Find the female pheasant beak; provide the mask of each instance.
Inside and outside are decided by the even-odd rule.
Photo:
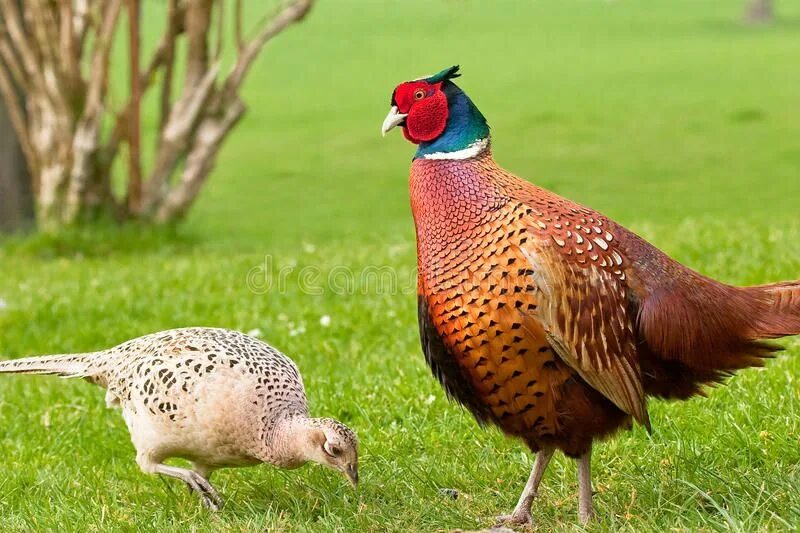
[[[392,106],[389,113],[383,122],[381,131],[383,136],[395,127],[401,124],[405,120],[408,115],[398,112],[398,106]]]
[[[357,488],[358,482],[358,471],[357,467],[352,464],[348,464],[344,469],[344,473],[350,482],[353,488]]]

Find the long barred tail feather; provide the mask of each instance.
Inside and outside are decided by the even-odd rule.
[[[24,358],[4,361],[0,361],[0,373],[14,373],[56,375],[64,377],[86,377],[92,374],[95,369],[94,363],[102,352],[92,352],[94,353],[56,355]]]
[[[765,311],[758,317],[758,321],[755,327],[755,333],[760,338],[775,338],[800,334],[800,281],[791,281],[748,288],[752,293],[764,295],[767,305]]]

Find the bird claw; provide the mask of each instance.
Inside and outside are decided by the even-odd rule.
[[[516,513],[508,515],[502,515],[497,517],[495,527],[502,526],[507,526],[511,525],[516,526],[528,526],[532,524],[532,518],[530,512],[526,513]]]
[[[223,503],[221,499],[215,499],[206,493],[201,495],[202,502],[205,507],[211,511],[216,512],[221,510]]]
[[[186,483],[191,491],[195,492],[199,495],[204,506],[208,509],[215,512],[219,511],[223,506],[223,500],[209,482],[200,475],[194,474]]]
[[[221,510],[224,504],[223,500],[221,498],[216,492],[213,488],[210,491],[206,490],[202,490],[200,493],[204,506],[210,510],[216,512]]]

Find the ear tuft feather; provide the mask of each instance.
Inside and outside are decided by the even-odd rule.
[[[433,84],[456,78],[462,76],[458,72],[460,68],[460,65],[455,65],[441,71],[438,73],[425,79],[426,82]]]

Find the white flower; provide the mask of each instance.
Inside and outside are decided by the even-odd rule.
[[[262,330],[259,328],[255,328],[250,330],[247,332],[247,335],[252,337],[261,338],[262,336]]]
[[[296,327],[292,327],[289,332],[289,336],[294,337],[302,334],[306,332],[306,330],[305,326],[301,324],[295,328]]]
[[[8,303],[2,298],[0,298],[0,310],[2,310],[8,308]]]
[[[319,322],[322,327],[329,327],[331,324],[331,317],[328,315],[323,315],[322,317],[321,315]]]

